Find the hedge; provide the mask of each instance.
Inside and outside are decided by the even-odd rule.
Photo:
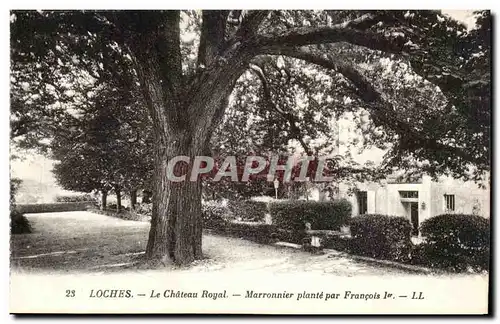
[[[349,222],[351,215],[352,206],[347,200],[342,199],[337,201],[326,201],[322,202],[314,201],[292,200],[288,201],[270,203],[269,208],[273,223],[277,226],[286,230],[292,231],[300,235],[305,229],[305,225],[307,222],[311,224],[311,229],[338,230]]]
[[[70,203],[53,203],[31,204],[19,204],[15,205],[15,209],[21,213],[40,213],[55,212],[78,211],[82,211],[86,210],[95,206],[95,202],[74,202]]]
[[[273,225],[265,224],[261,222],[237,221],[234,220],[235,216],[228,205],[224,206],[221,202],[215,201],[207,201],[202,203],[202,210],[203,228],[211,230],[216,233],[219,234],[236,237],[253,241],[260,243],[266,244],[277,240],[278,229]],[[243,205],[246,207],[252,203]],[[234,208],[235,204],[231,207]]]
[[[409,261],[412,247],[411,236],[412,225],[408,219],[404,217],[373,214],[366,214],[352,218],[350,225],[350,229],[352,238],[349,249],[351,253],[375,258],[406,262]]]
[[[66,195],[59,195],[55,197],[55,201],[58,202],[96,202],[96,199],[92,195],[87,193],[87,194]]]
[[[152,217],[152,203],[141,203],[136,205],[134,211],[138,214],[144,215]]]
[[[265,202],[249,200],[229,200],[228,205],[229,210],[235,218],[239,218],[243,221],[262,222],[265,220],[265,216],[268,211],[267,203]]]
[[[88,210],[94,213],[108,216],[112,217],[116,217],[121,219],[135,221],[150,221],[151,217],[147,215],[141,214],[135,211],[131,211],[123,210],[119,213],[115,212],[117,211],[113,209],[107,209],[103,210],[96,208],[92,208]]]
[[[489,270],[490,246],[490,227],[489,220],[480,216],[464,214],[443,214],[428,219],[423,222],[421,226],[421,231],[424,241],[415,250],[413,254],[413,263],[459,272],[469,270],[476,271]]]
[[[116,211],[118,207],[119,206],[115,203],[110,203],[112,204],[107,204],[106,209],[107,210],[112,210]],[[131,209],[132,208],[128,207],[121,205],[120,210],[123,211],[130,211]]]
[[[226,226],[227,221],[230,216],[230,212],[228,208],[221,203],[216,201],[207,201],[202,203],[202,215],[203,227],[217,230],[222,229]]]
[[[253,222],[237,222],[233,221],[231,222],[227,222],[222,231],[218,231],[220,233],[228,235],[253,241],[258,243],[267,244],[277,240],[276,234],[277,232],[276,226],[268,224]]]
[[[321,246],[324,248],[329,249],[333,249],[339,251],[345,252],[349,252],[351,248],[351,242],[352,238],[349,236],[338,234],[336,235],[328,235],[322,238],[321,242]]]

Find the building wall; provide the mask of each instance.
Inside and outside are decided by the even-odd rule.
[[[439,182],[433,182],[431,186],[431,202],[433,213],[436,215],[449,212],[454,213],[476,214],[488,218],[490,217],[490,191],[488,187],[484,189],[478,188],[478,185],[473,182],[466,182],[446,177],[442,177]],[[451,194],[455,195],[455,211],[446,211],[444,195],[446,194]]]
[[[455,194],[455,209],[454,213],[462,213],[471,214],[475,213],[484,217],[489,217],[490,211],[490,193],[489,188],[483,189],[479,188],[474,182],[466,182],[449,178],[440,178],[438,182],[433,182],[429,176],[423,176],[421,183],[360,183],[356,184],[356,188],[361,191],[367,191],[367,213],[373,213],[400,216],[409,216],[409,205],[402,202],[400,191],[418,191],[419,224],[429,218],[446,212],[444,194]],[[355,193],[349,191],[350,188],[344,184],[339,185],[340,192],[340,196],[350,201],[353,207],[352,216],[359,215],[358,201]]]
[[[376,201],[375,209],[375,213],[380,214],[385,214],[388,209],[387,206],[388,201],[387,190],[383,187],[379,187],[375,192],[375,203]]]
[[[419,193],[419,221],[421,222],[426,219],[446,212],[444,202],[444,194],[455,194],[455,213],[464,213],[471,214],[475,213],[484,217],[490,217],[490,186],[485,182],[486,188],[481,190],[475,182],[466,182],[447,177],[442,177],[436,182],[431,181],[430,177],[424,176],[418,189]],[[376,165],[380,164],[383,160],[384,155],[387,151],[375,148],[364,150],[360,154],[357,148],[361,148],[361,144],[354,150],[353,140],[357,139],[362,144],[362,140],[356,132],[358,125],[352,113],[347,113],[337,121],[339,141],[338,151],[340,155],[350,153],[356,162],[363,164],[369,161]],[[369,198],[372,190],[374,195],[373,210],[368,201],[368,211],[372,210],[376,213],[394,215],[407,215],[405,207],[401,202],[398,191],[402,190],[399,184],[389,184],[379,183],[375,189],[371,188],[365,182],[357,185],[359,190],[368,191]],[[353,205],[353,215],[359,215],[356,196],[347,194],[349,188],[345,185],[339,185],[341,196],[349,200]],[[405,170],[399,170],[402,174]]]

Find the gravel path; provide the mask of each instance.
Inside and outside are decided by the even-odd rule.
[[[11,264],[14,271],[26,272],[53,271],[68,272],[109,272],[129,270],[139,271],[137,264],[145,249],[149,227],[149,223],[131,221],[82,211],[80,212],[70,212],[35,214],[26,215],[35,231],[31,234],[13,235],[11,243]],[[315,255],[302,251],[259,244],[241,239],[205,234],[203,241],[204,252],[207,259],[199,261],[187,269],[176,269],[171,265],[165,266],[171,270],[200,272],[215,271],[263,271],[277,273],[302,273],[313,272],[319,274],[331,274],[343,276],[368,275],[384,275],[393,276],[399,274],[410,275],[401,270],[355,261],[342,256],[324,255]]]

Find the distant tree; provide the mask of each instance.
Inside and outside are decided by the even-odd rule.
[[[140,102],[131,97],[129,103],[123,100],[128,96],[115,88],[105,87],[94,94],[93,98],[83,105],[67,114],[61,121],[61,127],[54,133],[50,148],[53,156],[58,162],[54,168],[54,173],[60,185],[66,189],[87,192],[99,190],[102,196],[101,206],[105,209],[107,196],[111,191],[117,195],[117,208],[120,212],[122,193],[126,191],[130,194],[133,206],[137,203],[136,199],[136,193],[138,189],[143,187],[152,175],[152,139],[150,135],[151,124],[143,109],[137,108]]]
[[[14,204],[16,200],[16,195],[22,183],[22,180],[18,178],[12,177],[10,179],[10,201],[11,209]]]

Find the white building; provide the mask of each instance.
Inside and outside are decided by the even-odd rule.
[[[453,213],[474,214],[490,218],[490,191],[488,185],[483,189],[473,182],[466,182],[447,177],[441,177],[438,181],[434,181],[428,176],[423,176],[419,181],[410,183],[387,180],[374,183],[357,183],[354,188],[350,185],[340,183],[338,197],[348,199],[352,205],[352,216],[367,214],[380,214],[406,217],[414,226],[413,234],[418,235],[418,228],[422,222],[431,217],[446,213]],[[316,187],[310,190],[309,199],[320,200],[327,198]]]
[[[364,214],[381,214],[399,216],[403,216],[409,219],[414,226],[414,235],[418,235],[418,226],[428,218],[445,213],[459,213],[480,215],[484,217],[490,217],[490,193],[489,186],[483,189],[473,182],[466,182],[442,176],[438,181],[432,181],[430,176],[423,176],[419,181],[412,183],[405,183],[388,180],[380,183],[358,183],[354,191],[342,183],[339,187],[339,196],[348,199],[353,205],[353,216]]]

